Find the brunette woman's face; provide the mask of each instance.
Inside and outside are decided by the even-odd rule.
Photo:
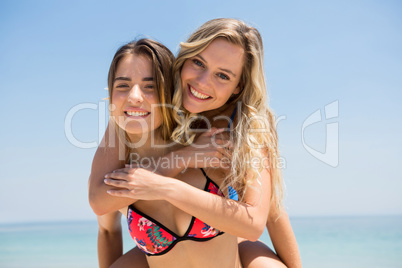
[[[119,126],[130,134],[141,134],[152,131],[160,126],[162,122],[162,117],[158,106],[159,102],[158,95],[152,70],[152,62],[148,57],[141,55],[136,55],[130,54],[122,58],[118,64],[113,82],[112,103],[115,106],[111,113]]]
[[[239,84],[244,61],[244,50],[241,46],[230,43],[222,38],[217,38],[209,44],[207,48],[199,54],[186,60],[181,71],[181,77],[183,93],[183,106],[190,112],[195,113],[199,113],[216,109],[222,107],[228,100],[232,94],[239,94],[240,90]]]

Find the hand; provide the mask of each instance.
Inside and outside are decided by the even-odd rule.
[[[113,196],[123,197],[130,198],[137,200],[163,200],[163,194],[166,189],[168,182],[173,180],[173,179],[161,176],[144,169],[140,168],[125,168],[116,170],[111,173],[106,174],[104,182],[108,185],[113,186],[119,189],[108,190],[107,193]]]
[[[182,170],[188,168],[206,168],[210,167],[217,168],[229,169],[231,164],[231,150],[233,146],[229,136],[222,132],[226,129],[211,128],[210,130],[200,135],[196,141],[192,144],[176,151],[174,156],[178,165],[182,165]]]

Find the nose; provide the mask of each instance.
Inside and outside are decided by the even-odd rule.
[[[143,102],[143,98],[141,89],[138,84],[135,84],[130,91],[128,97],[128,102],[133,103],[141,103]]]
[[[206,89],[210,88],[210,84],[211,80],[210,77],[211,75],[209,71],[206,70],[199,74],[197,81],[199,85],[200,89]]]

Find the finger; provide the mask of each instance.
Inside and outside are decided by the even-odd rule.
[[[199,138],[204,137],[208,137],[213,135],[216,130],[216,128],[212,128],[210,129],[209,129],[200,135]]]
[[[229,141],[233,141],[234,139],[234,138],[231,132],[222,132],[215,136],[217,138],[215,139],[220,139],[226,141],[224,140]]]
[[[112,171],[112,173],[122,172],[123,173],[128,173],[129,168],[125,167],[126,168],[115,169],[117,170]]]
[[[226,131],[226,128],[216,128],[213,133],[215,135],[222,133]]]
[[[229,129],[228,129],[223,128],[219,129],[219,131],[215,132],[215,135],[221,137],[228,138],[232,137],[233,133],[232,131],[229,131]]]
[[[212,139],[212,144],[220,147],[233,148],[233,144],[230,140],[218,138],[217,138],[213,140]]]
[[[130,164],[126,164],[125,167],[129,169],[134,169],[141,168],[141,165],[139,164],[134,163]]]
[[[126,167],[121,169],[118,169],[112,172],[113,173],[117,173],[117,172],[129,174],[133,174],[139,167],[135,166],[129,167],[128,168],[126,164]]]
[[[125,164],[125,168],[136,168],[140,166],[137,164],[131,163],[133,164]]]
[[[233,146],[231,142],[225,141],[216,141],[212,142],[209,145],[208,150],[215,151],[216,151],[225,152],[223,151],[232,152],[233,150]]]
[[[111,179],[104,179],[104,183],[110,186],[112,186],[120,188],[127,188],[128,190],[128,185],[127,181]]]
[[[200,134],[200,138],[202,136],[213,136],[223,132],[227,129],[223,128],[218,128],[212,127],[212,128],[205,132],[201,135]]]
[[[126,181],[127,179],[128,173],[126,172],[111,172],[113,173],[109,173],[104,176],[106,177],[104,178],[109,179],[123,180]]]

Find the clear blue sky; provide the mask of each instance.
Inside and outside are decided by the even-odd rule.
[[[210,18],[231,17],[242,19],[258,28],[264,38],[266,72],[271,105],[278,116],[287,117],[278,124],[281,151],[285,161],[284,176],[287,186],[286,208],[291,216],[326,215],[402,214],[402,176],[398,168],[402,162],[402,123],[401,93],[402,85],[402,4],[398,1],[343,1],[222,1],[86,1],[2,1],[0,6],[0,86],[2,101],[0,108],[2,130],[0,134],[0,222],[96,219],[87,202],[87,181],[95,148],[83,149],[73,146],[66,138],[64,126],[67,113],[75,106],[84,103],[101,106],[106,95],[106,77],[111,59],[119,46],[141,35],[151,37],[165,43],[175,54],[179,43],[195,29]],[[99,110],[86,109],[76,113],[72,120],[72,129],[76,138],[84,142],[98,142]],[[339,129],[339,137],[329,139],[327,150],[333,150],[339,162],[333,167],[314,157],[305,147],[324,153],[327,133],[326,122]],[[302,127],[310,115],[321,109],[324,121],[306,126],[302,141]],[[324,107],[336,100],[335,117],[325,120]]]

